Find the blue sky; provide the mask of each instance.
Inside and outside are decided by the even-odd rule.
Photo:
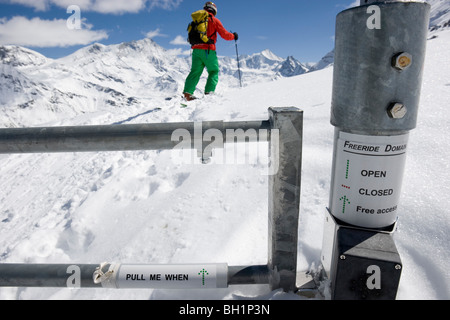
[[[69,54],[84,46],[96,42],[108,45],[150,37],[163,47],[181,53],[189,51],[189,47],[186,42],[186,28],[192,12],[202,8],[205,1],[197,0],[0,0],[0,45],[11,44],[25,46],[52,58],[58,58]],[[267,49],[284,58],[291,55],[303,62],[316,62],[334,47],[335,18],[338,13],[354,4],[356,0],[245,0],[217,0],[218,16],[226,29],[239,34],[238,48],[240,54],[252,54]],[[235,56],[236,52],[234,41],[229,42],[219,39],[217,50],[219,55]],[[67,27],[67,20],[72,18],[71,22],[80,21],[81,30]],[[67,8],[75,4],[80,10],[67,12]]]

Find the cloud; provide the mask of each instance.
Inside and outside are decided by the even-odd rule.
[[[136,13],[148,7],[149,9],[160,8],[167,10],[172,10],[178,7],[183,0],[4,0],[1,2],[7,2],[13,4],[17,4],[31,7],[38,11],[47,11],[53,5],[63,8],[66,8],[71,5],[78,5],[82,10],[91,11],[108,14]]]
[[[155,7],[161,8],[167,10],[172,10],[177,8],[183,1],[184,0],[152,0],[148,1],[149,3],[149,8],[151,9]]]
[[[351,4],[346,7],[347,9],[349,8],[356,7],[360,6],[360,0],[354,0]]]
[[[85,9],[89,7],[92,1],[93,0],[4,0],[1,2],[6,2],[12,4],[22,5],[26,6],[31,7],[38,11],[45,11],[49,10],[51,5],[55,5],[64,8],[66,8],[71,5],[77,5],[81,8]]]
[[[175,48],[177,49],[170,49],[165,51],[170,55],[175,56],[189,56],[191,54],[191,50],[184,50],[180,48]]]
[[[148,32],[145,34],[146,38],[148,38],[152,39],[156,37],[168,37],[166,36],[168,35],[161,33],[159,28],[155,29],[157,30],[152,30]]]
[[[110,14],[135,13],[138,12],[145,8],[145,5],[147,1],[143,0],[95,0],[88,9],[89,10],[101,13]]]
[[[48,20],[42,20],[39,18],[34,18],[30,20],[21,16],[15,16],[9,20],[5,19],[0,20],[0,44],[7,44],[34,47],[67,47],[77,45],[86,45],[93,42],[108,38],[106,31],[100,30],[96,31],[92,30],[92,26],[82,21],[82,28],[79,30],[70,30],[67,25],[67,20],[60,19]]]
[[[170,44],[175,45],[184,45],[188,46],[190,45],[187,41],[186,37],[184,37],[180,35],[177,35],[179,36],[175,36],[177,37],[171,41],[170,40]]]

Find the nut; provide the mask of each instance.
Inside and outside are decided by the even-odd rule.
[[[408,68],[412,63],[412,55],[408,53],[404,52],[403,52],[396,54],[392,59],[392,66],[398,70],[402,71]]]
[[[390,118],[396,119],[400,119],[404,118],[407,113],[407,108],[401,103],[392,103],[388,109],[388,114]]]

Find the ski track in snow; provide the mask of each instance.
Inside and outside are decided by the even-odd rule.
[[[119,152],[12,155],[0,155],[0,263],[100,263],[104,261],[130,263],[189,263],[226,262],[231,265],[252,264],[265,264],[267,257],[267,177],[262,173],[265,165],[257,160],[247,165],[203,165],[193,156],[193,164],[175,164],[171,151]],[[334,129],[329,123],[333,69],[329,68],[301,76],[253,85],[242,89],[230,89],[225,82],[220,85],[219,94],[188,103],[188,108],[180,108],[178,97],[168,101],[166,96],[154,97],[144,105],[121,109],[93,111],[70,118],[55,120],[54,125],[147,123],[219,120],[232,121],[267,119],[269,106],[295,106],[304,110],[304,150],[299,237],[298,270],[308,270],[319,265],[323,230],[323,219],[329,193]],[[449,144],[445,134],[450,128],[448,111],[450,74],[450,30],[429,41],[418,126],[411,133],[401,204],[399,228],[394,237],[404,265],[397,299],[450,299],[449,216]],[[267,286],[233,286],[228,289],[209,291],[147,290],[0,288],[0,299],[301,299],[295,295],[279,291],[271,292]],[[263,152],[267,146],[260,143]]]

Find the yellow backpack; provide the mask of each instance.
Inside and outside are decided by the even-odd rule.
[[[207,37],[208,23],[210,15],[207,11],[203,10],[199,10],[191,14],[192,19],[193,21],[189,24],[187,29],[188,33],[188,41],[191,45],[202,44],[212,44],[215,42]]]

